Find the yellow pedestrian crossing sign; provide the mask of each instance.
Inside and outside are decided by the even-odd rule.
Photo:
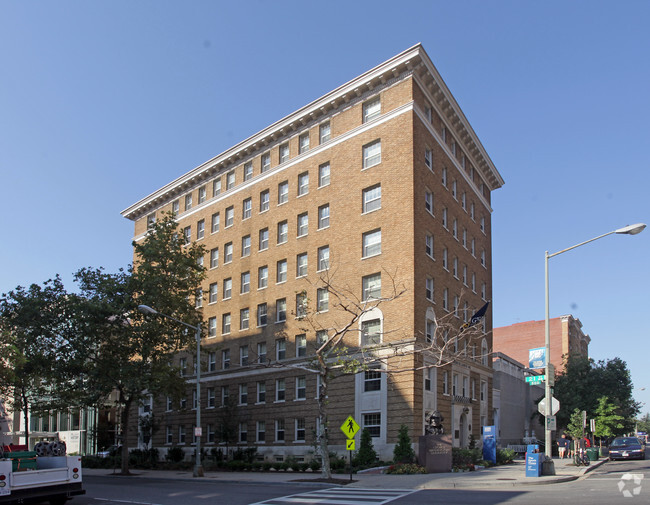
[[[355,449],[355,440],[353,439],[350,439],[346,440],[346,450],[350,451],[354,451]]]
[[[348,416],[348,417],[340,428],[343,433],[345,434],[348,439],[353,439],[356,434],[360,428],[352,416]],[[352,450],[354,449],[349,449]]]

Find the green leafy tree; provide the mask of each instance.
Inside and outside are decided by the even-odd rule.
[[[184,349],[191,349],[195,344],[195,334],[177,323],[161,316],[147,316],[136,310],[139,304],[151,306],[159,312],[196,326],[202,319],[201,311],[195,308],[194,300],[205,273],[204,268],[198,264],[198,258],[205,254],[204,248],[194,243],[185,245],[181,242],[178,227],[172,215],[165,215],[148,232],[143,240],[134,244],[136,266],[111,274],[102,269],[84,268],[75,274],[81,293],[75,298],[74,337],[70,344],[75,358],[69,367],[68,376],[77,378],[75,383],[59,393],[69,404],[90,405],[104,405],[112,393],[116,395],[115,406],[120,414],[122,434],[121,472],[128,475],[128,431],[136,428],[138,423],[131,423],[130,416],[136,407],[149,399],[164,396],[180,397],[185,388],[185,381],[170,363],[173,354]]]
[[[616,404],[610,401],[608,397],[604,396],[598,399],[599,404],[595,412],[595,430],[594,435],[598,437],[610,437],[620,435],[624,433],[625,425],[623,422],[625,417],[617,413],[619,409]]]
[[[584,433],[583,422],[583,418],[582,411],[576,408],[571,414],[565,432],[571,436],[575,440],[582,438]]]
[[[413,463],[415,460],[415,453],[412,446],[411,440],[408,433],[408,426],[403,424],[400,427],[398,434],[398,441],[394,448],[393,455],[393,462],[397,464],[400,463]]]
[[[636,422],[637,429],[638,431],[642,431],[646,433],[650,433],[650,413],[646,413],[646,414],[639,418]]]
[[[375,463],[377,459],[377,455],[372,442],[372,437],[368,429],[364,428],[361,433],[359,450],[354,458],[355,465],[360,466],[369,466]]]

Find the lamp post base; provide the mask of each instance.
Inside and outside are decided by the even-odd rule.
[[[193,471],[193,477],[204,477],[204,473],[203,466],[199,465],[195,465]]]
[[[556,475],[555,469],[554,462],[551,458],[546,457],[542,464],[542,475]]]

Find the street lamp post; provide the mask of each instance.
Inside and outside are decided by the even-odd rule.
[[[552,450],[551,431],[549,428],[548,418],[552,415],[552,398],[550,380],[550,372],[549,368],[550,360],[550,326],[549,303],[549,259],[553,257],[599,239],[612,234],[619,234],[636,235],[645,229],[646,224],[641,223],[633,225],[629,225],[593,238],[557,252],[550,254],[547,250],[545,253],[545,356],[546,354],[545,371],[546,378],[545,385],[545,451],[546,457],[550,460],[552,465]],[[551,466],[551,473],[554,474],[554,467]]]
[[[195,465],[193,471],[193,477],[203,477],[204,475],[201,458],[201,437],[202,433],[200,433],[201,427],[201,391],[200,387],[201,377],[201,330],[200,323],[195,326],[189,324],[170,316],[160,312],[146,305],[139,305],[138,310],[144,314],[151,315],[159,315],[174,321],[195,331],[197,348],[196,353],[196,426],[198,433],[194,434],[196,441],[196,452]]]

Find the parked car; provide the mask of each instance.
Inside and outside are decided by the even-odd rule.
[[[634,437],[618,437],[613,440],[609,446],[609,460],[622,459],[645,459],[645,448],[638,438]]]

